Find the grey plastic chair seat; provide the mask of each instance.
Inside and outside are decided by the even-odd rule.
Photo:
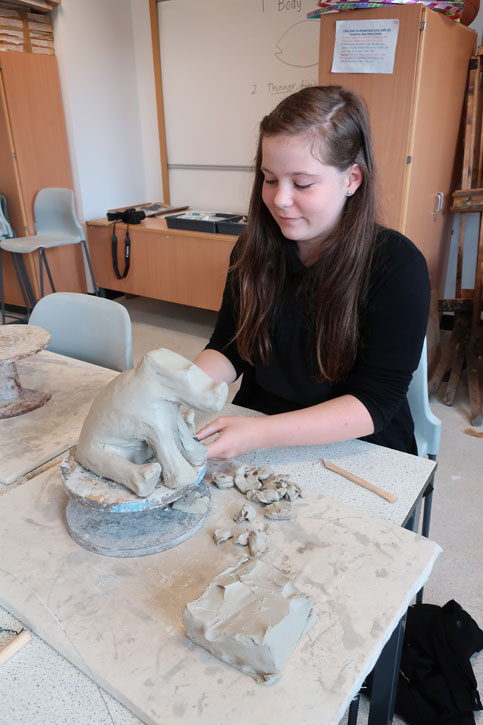
[[[0,247],[5,251],[17,253],[28,253],[33,252],[40,248],[48,248],[77,243],[82,241],[75,237],[67,237],[64,235],[57,235],[38,234],[28,237],[17,237],[9,239],[0,240]]]
[[[132,327],[128,311],[120,303],[104,298],[80,293],[60,292],[47,295],[38,301],[31,313],[29,323],[48,330],[51,335],[51,342],[47,350],[119,371],[127,370],[133,368],[132,341]]]
[[[96,296],[98,291],[94,276],[88,248],[83,229],[76,216],[73,190],[65,188],[44,188],[37,193],[34,203],[34,213],[36,234],[28,237],[17,237],[0,240],[0,288],[2,311],[2,321],[5,325],[1,256],[3,250],[11,253],[15,270],[27,311],[27,318],[36,301],[32,286],[22,256],[38,250],[39,256],[40,298],[44,296],[44,281],[43,266],[45,266],[52,292],[56,292],[54,283],[47,259],[45,249],[72,244],[81,243],[82,245]]]

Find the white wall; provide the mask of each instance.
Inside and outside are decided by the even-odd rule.
[[[163,200],[149,14],[149,0],[63,0],[62,4],[52,15],[54,26],[54,40],[61,81],[78,213],[81,221],[105,216],[107,209],[137,203]],[[240,199],[248,199],[250,184],[249,174],[241,174],[235,198],[213,200],[201,192],[198,184],[188,188],[185,176],[172,171],[172,201],[210,208],[219,204],[220,210],[241,209]],[[477,242],[477,215],[467,215],[464,285],[473,287]],[[449,254],[448,270],[444,297],[454,296],[457,250],[458,216],[455,221]],[[483,6],[471,27],[478,32],[478,45],[483,41]]]
[[[156,102],[152,44],[149,11],[149,0],[131,0],[131,14],[134,42],[134,50],[136,69],[136,80],[138,96],[138,103],[144,171],[145,193],[141,200],[148,202],[163,201],[163,192],[160,153],[159,133]]]
[[[468,26],[475,30],[478,34],[478,38],[477,43],[478,45],[482,43],[483,21],[483,4],[473,22]]]
[[[162,190],[157,129],[148,0],[63,0],[62,5],[53,14],[55,48],[59,66],[78,213],[82,221],[105,216],[106,209],[162,199]]]

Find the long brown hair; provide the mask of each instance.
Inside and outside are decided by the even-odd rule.
[[[377,228],[375,220],[375,170],[369,122],[364,102],[359,96],[337,85],[305,88],[286,98],[261,121],[254,179],[247,226],[236,245],[231,269],[236,305],[236,340],[240,355],[251,363],[257,352],[263,364],[268,364],[270,357],[269,327],[276,311],[286,272],[286,251],[280,229],[262,200],[263,173],[261,169],[263,137],[280,135],[303,135],[312,141],[318,159],[345,172],[354,162],[360,166],[363,176],[362,183],[353,196],[347,198],[341,218],[335,229],[322,242],[318,257],[303,273],[299,294],[309,317],[313,320],[315,335],[313,355],[317,365],[319,380],[342,380],[347,374],[355,361],[359,332],[359,318],[364,307],[369,272]]]

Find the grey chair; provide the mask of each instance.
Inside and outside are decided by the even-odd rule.
[[[21,255],[38,251],[39,255],[40,298],[44,297],[44,278],[43,267],[45,267],[52,291],[56,292],[45,249],[66,245],[81,243],[84,251],[96,296],[98,291],[94,276],[88,248],[83,229],[76,216],[73,190],[65,188],[44,188],[37,193],[34,203],[34,213],[36,234],[28,237],[17,237],[0,240],[0,276],[1,274],[1,250],[12,253],[15,269],[22,294],[27,307],[27,314],[36,301],[31,284]],[[2,314],[3,312],[3,280],[0,278],[0,292],[2,292]]]
[[[119,371],[127,370],[133,368],[132,341],[132,329],[130,317],[125,307],[115,301],[91,295],[67,292],[51,293],[40,299],[35,306],[30,316],[29,323],[46,329],[51,333],[51,343],[46,349],[50,351]]]

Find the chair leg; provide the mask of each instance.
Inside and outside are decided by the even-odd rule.
[[[12,260],[26,309],[26,318],[29,318],[31,309],[35,306],[36,300],[33,292],[25,265],[22,253],[11,253]]]
[[[42,248],[39,248],[39,270],[40,292],[40,298],[42,299],[44,295],[43,270],[43,257]]]
[[[84,251],[86,258],[90,274],[94,289],[95,296],[99,296],[99,289],[96,283],[91,262],[90,255],[87,244],[86,240],[81,240]]]
[[[0,299],[1,311],[2,325],[6,325],[5,308],[4,291],[3,282],[3,278],[2,255],[2,250],[0,247]]]
[[[55,293],[56,291],[50,269],[47,258],[46,252],[44,248],[39,248],[39,259],[40,277],[41,293],[41,297],[44,297],[43,281],[42,259],[44,262],[52,292]]]

